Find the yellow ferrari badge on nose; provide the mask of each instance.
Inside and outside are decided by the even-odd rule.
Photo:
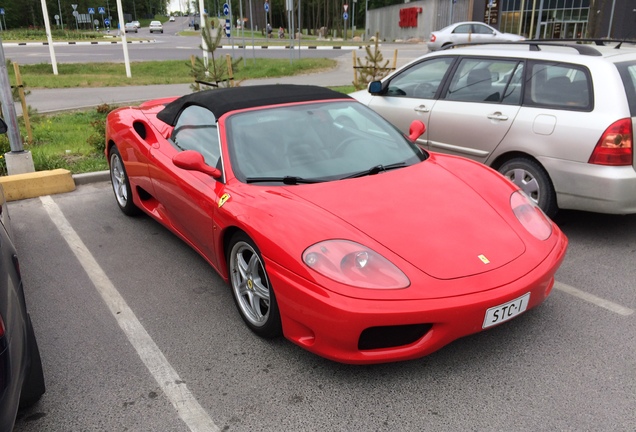
[[[479,255],[478,258],[485,264],[489,264],[490,262],[486,256],[482,254],[483,255]]]
[[[223,206],[230,198],[230,196],[227,192],[220,197],[220,198],[218,202],[218,206],[219,208]]]

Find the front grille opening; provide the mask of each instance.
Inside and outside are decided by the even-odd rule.
[[[418,340],[426,334],[431,328],[433,324],[412,324],[410,325],[384,326],[367,328],[361,334],[358,345],[358,350],[367,350],[397,347],[410,344]]]

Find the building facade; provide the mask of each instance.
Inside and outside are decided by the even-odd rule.
[[[427,41],[431,32],[442,28],[452,23],[462,21],[479,21],[488,23],[501,31],[523,35],[529,38],[553,38],[557,39],[574,38],[606,38],[636,41],[636,1],[632,0],[421,0],[367,11],[367,21],[366,34],[368,38],[379,33],[382,40],[406,40],[414,38]]]

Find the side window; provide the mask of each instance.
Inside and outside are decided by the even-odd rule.
[[[630,61],[632,62],[626,62],[615,64],[618,70],[625,90],[630,111],[632,117],[636,116],[636,62]]]
[[[487,34],[492,35],[493,33],[492,29],[491,28],[484,25],[476,24],[472,27],[474,28],[474,33],[481,34]]]
[[[446,74],[454,60],[454,57],[440,57],[424,61],[411,67],[392,79],[387,90],[387,96],[401,96],[422,99],[430,99],[434,97]]]
[[[444,99],[455,101],[489,102],[496,103],[502,102],[511,104],[519,103],[521,93],[520,70],[522,66],[518,60],[498,59],[469,58],[463,58],[453,76]]]
[[[471,24],[464,24],[456,27],[453,31],[453,33],[460,34],[465,34],[472,33],[471,28]]]
[[[589,71],[581,66],[558,63],[530,62],[524,98],[524,104],[559,109],[590,110],[592,106],[592,89]]]
[[[219,162],[221,153],[216,122],[215,117],[212,112],[202,107],[195,105],[191,105],[183,110],[178,119],[172,134],[172,143],[180,150],[195,150],[203,155],[206,163],[215,168]]]

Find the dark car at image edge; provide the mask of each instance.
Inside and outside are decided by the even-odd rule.
[[[44,375],[39,350],[30,317],[27,311],[19,264],[16,249],[11,239],[10,219],[2,187],[0,187],[0,431],[12,431],[18,408],[25,408],[37,402],[45,392]],[[0,118],[0,133],[6,133],[7,126]]]

